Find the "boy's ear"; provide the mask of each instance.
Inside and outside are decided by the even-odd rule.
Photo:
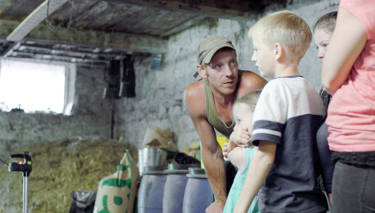
[[[205,68],[201,65],[197,65],[197,70],[199,74],[202,78],[207,78],[207,72]]]
[[[278,43],[274,43],[274,55],[276,60],[278,61],[283,57],[285,53],[284,51],[285,51],[283,47],[280,43],[276,42]]]

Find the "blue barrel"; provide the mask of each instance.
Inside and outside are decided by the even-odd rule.
[[[189,174],[187,175],[188,179],[185,190],[183,204],[183,213],[200,213],[205,212],[205,209],[212,203],[213,197],[213,193],[206,175],[204,170],[199,168],[189,168]]]
[[[162,208],[163,194],[165,182],[167,177],[163,170],[148,170],[145,168],[140,184],[138,195],[137,207],[138,213],[162,213]]]
[[[200,164],[168,164],[168,168],[165,172],[167,176],[166,182],[164,187],[163,202],[163,208],[162,213],[182,213],[183,201],[186,184],[188,179],[187,175],[189,167],[200,167]]]

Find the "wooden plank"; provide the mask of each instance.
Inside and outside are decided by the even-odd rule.
[[[185,20],[179,24],[175,26],[171,27],[170,28],[168,31],[164,32],[161,36],[163,37],[167,37],[177,33],[194,26],[200,24],[205,19],[199,16],[196,16],[196,17],[186,20]],[[209,19],[208,17],[207,19]]]
[[[105,0],[108,1],[120,3],[139,5],[144,7],[157,8],[162,10],[179,11],[187,12],[198,15],[202,15],[207,17],[224,18],[242,20],[246,18],[253,17],[258,13],[263,12],[262,8],[264,7],[262,3],[264,0],[251,1],[247,0],[234,0],[228,1],[206,0],[195,1],[177,0]]]
[[[312,4],[325,0],[221,0],[223,1],[215,0],[104,0],[106,1],[143,6],[143,7],[156,8],[161,10],[180,11],[203,16],[217,18],[224,18],[236,20],[249,20],[249,18],[257,18],[257,16],[264,13],[267,7],[280,8],[280,9],[295,5],[295,6]]]
[[[36,53],[32,53],[18,52],[16,56],[9,56],[9,58],[13,58],[25,60],[25,59],[29,59],[36,60],[34,59],[45,61],[59,62],[76,63],[89,63],[93,65],[100,65],[107,64],[108,62],[108,60],[89,59],[85,59],[67,56],[57,56],[45,54]]]
[[[9,56],[18,48],[19,48],[20,44],[20,42],[15,42],[17,43],[12,44],[8,49],[4,51],[3,57],[5,58]]]
[[[108,53],[102,52],[104,51],[98,52],[94,52],[92,47],[91,51],[83,51],[78,48],[68,48],[70,49],[54,47],[58,46],[56,45],[53,47],[47,46],[48,45],[43,46],[36,44],[37,45],[23,44],[13,52],[22,52],[38,54],[47,54],[59,56],[66,56],[79,58],[98,59],[100,58],[105,59],[110,59],[119,56],[119,52]],[[122,53],[120,54],[124,54],[126,53]]]
[[[45,0],[34,0],[30,1],[20,0],[0,0],[0,17],[7,17],[12,19],[13,20],[21,21],[37,7]]]
[[[83,45],[95,47],[106,47],[125,50],[132,52],[149,53],[153,53],[158,54],[166,52],[167,40],[152,36],[141,35],[137,35],[126,33],[108,33],[100,31],[85,30],[83,31],[58,27],[55,27],[56,33],[51,31],[46,25],[40,25],[27,35],[27,40],[44,41],[60,43],[66,43],[79,46]],[[4,20],[0,20],[0,39],[7,36],[12,29],[19,24],[19,22]]]
[[[12,41],[20,41],[28,34],[37,26],[49,15],[51,14],[59,8],[69,0],[46,0],[23,20],[16,28],[7,38],[7,40]]]

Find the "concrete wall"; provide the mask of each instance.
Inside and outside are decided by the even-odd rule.
[[[0,157],[7,158],[7,154],[11,152],[17,147],[37,143],[44,143],[76,137],[86,138],[99,137],[108,138],[110,131],[110,112],[111,106],[109,101],[102,99],[103,90],[106,85],[104,78],[105,66],[97,66],[95,67],[87,65],[77,65],[76,88],[76,102],[74,108],[74,112],[73,116],[68,116],[48,114],[27,114],[20,112],[0,112]]]
[[[116,110],[116,137],[122,137],[140,147],[146,130],[148,126],[153,125],[163,129],[171,129],[177,136],[178,149],[183,150],[189,146],[191,142],[199,140],[198,134],[195,131],[189,116],[184,107],[183,100],[183,92],[186,86],[196,80],[193,77],[197,60],[197,48],[200,42],[207,36],[213,34],[225,36],[233,41],[237,49],[240,68],[258,73],[258,70],[250,60],[252,52],[252,46],[251,42],[247,37],[247,30],[257,20],[239,21],[221,19],[208,21],[185,31],[174,36],[169,39],[168,52],[163,57],[160,71],[154,71],[150,69],[152,58],[148,57],[137,58],[135,65],[136,75],[136,98],[128,98],[117,101]],[[292,5],[287,8],[306,20],[310,26],[322,15],[337,8],[338,0],[327,0],[321,2],[309,5]],[[321,64],[319,60],[316,56],[317,52],[312,42],[311,47],[306,54],[299,66],[301,74],[309,81],[317,91],[320,86],[320,68]],[[276,11],[274,9],[267,12]]]

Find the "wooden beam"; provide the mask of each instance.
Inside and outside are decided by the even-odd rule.
[[[55,11],[68,1],[69,0],[45,0],[42,4],[29,14],[16,28],[7,38],[7,40],[12,41],[20,41],[28,34],[46,18]]]
[[[3,57],[5,58],[12,54],[14,51],[20,47],[20,42],[15,42],[17,43],[12,44],[8,49],[4,51]]]
[[[29,53],[21,52],[14,56],[9,56],[9,58],[19,59],[23,60],[28,59],[36,60],[34,59],[45,61],[61,62],[74,63],[83,63],[83,64],[87,63],[100,65],[107,64],[108,62],[108,60],[89,59],[85,59],[68,56],[58,56],[45,54],[33,53]]]
[[[263,12],[264,5],[261,3],[265,0],[234,0],[228,1],[206,0],[194,1],[196,0],[105,0],[112,2],[137,5],[146,7],[150,7],[164,10],[179,11],[194,13],[198,15],[203,15],[207,17],[221,18],[238,19],[242,20],[251,17],[255,17],[256,14]]]
[[[206,20],[201,18],[203,17],[197,16],[193,18],[192,18],[189,20],[185,20],[178,25],[176,26],[172,26],[171,29],[165,32],[160,36],[162,37],[167,37],[182,31],[186,29],[199,24]],[[205,18],[208,19],[210,18]]]
[[[140,6],[165,10],[189,12],[189,13],[207,17],[218,18],[225,18],[229,19],[246,21],[252,18],[256,18],[260,15],[264,13],[267,7],[271,6],[274,8],[280,7],[280,9],[285,8],[292,5],[306,5],[316,3],[324,0],[221,0],[223,1],[215,0],[104,0],[106,1],[127,4],[139,5]]]
[[[27,35],[27,40],[33,40],[37,41],[39,40],[49,42],[66,43],[74,45],[81,45],[99,47],[106,47],[124,50],[131,52],[150,53],[156,54],[165,53],[167,48],[167,40],[157,37],[142,35],[138,35],[123,33],[109,33],[98,31],[92,31],[88,30],[82,31],[71,29],[67,29],[59,27],[53,27],[57,32],[53,32],[45,25],[40,25]],[[17,26],[19,22],[4,20],[0,20],[0,38],[5,37],[9,34],[9,32]]]
[[[78,59],[82,58],[87,59],[107,59],[107,60],[121,56],[119,54],[119,53],[107,53],[101,52],[95,53],[92,51],[82,51],[78,49],[74,49],[68,50],[67,49],[52,47],[54,48],[45,47],[37,45],[23,44],[22,44],[14,51],[15,53],[24,52],[39,54],[47,54],[59,56],[65,56],[74,57]]]

